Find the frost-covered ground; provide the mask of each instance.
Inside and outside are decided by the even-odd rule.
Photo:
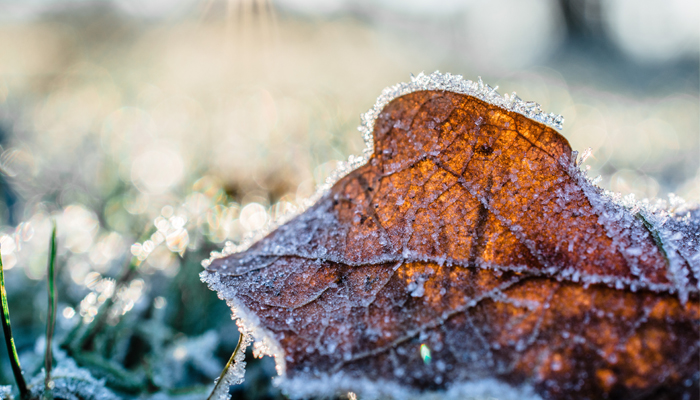
[[[315,16],[271,5],[257,10],[204,1],[190,12],[167,18],[131,14],[88,2],[50,8],[36,14],[6,13],[0,24],[0,239],[16,343],[28,378],[41,376],[46,316],[45,270],[51,217],[58,221],[59,257],[57,344],[66,343],[66,337],[76,325],[94,326],[98,308],[110,297],[117,299],[89,345],[81,344],[80,351],[59,349],[56,374],[85,374],[128,398],[201,398],[209,389],[236,345],[239,336],[227,306],[199,281],[200,261],[229,241],[237,244],[246,234],[303,205],[341,160],[363,151],[364,142],[356,127],[383,88],[423,71],[446,70],[475,80],[478,75],[504,93],[517,92],[520,97],[541,103],[544,109],[565,116],[563,134],[577,151],[592,147],[589,176],[602,175],[598,184],[613,191],[644,197],[665,197],[672,192],[695,202],[700,197],[697,53],[667,61],[639,62],[623,54],[609,40],[568,29],[569,39],[549,43],[537,56],[508,55],[508,42],[489,41],[484,32],[463,29],[465,22],[438,15],[429,20],[390,8],[363,7]],[[256,360],[249,356],[246,382],[235,389],[240,396],[274,398],[280,395],[269,383],[275,367],[270,359]],[[133,256],[139,268],[120,288],[115,283]],[[12,384],[12,374],[2,346],[0,384]],[[539,34],[566,36],[562,27]]]

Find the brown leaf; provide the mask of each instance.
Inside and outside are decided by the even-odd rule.
[[[661,216],[652,209],[631,210],[603,193],[580,172],[567,140],[551,128],[522,115],[468,95],[438,90],[425,90],[402,95],[383,108],[374,125],[374,152],[365,164],[343,177],[311,208],[242,252],[213,260],[202,276],[277,356],[283,385],[294,396],[318,395],[351,390],[365,395],[404,398],[433,391],[457,398],[470,394],[517,398],[526,396],[553,399],[643,398],[652,399],[698,398],[700,336],[698,282],[700,274],[699,209],[691,209],[686,221],[666,212],[666,225],[652,223]]]

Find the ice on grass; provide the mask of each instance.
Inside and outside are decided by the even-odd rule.
[[[245,374],[245,368],[246,364],[245,359],[245,353],[247,348],[253,340],[251,336],[239,322],[239,327],[241,338],[240,344],[233,356],[233,363],[227,367],[225,373],[221,379],[217,378],[214,384],[215,388],[210,398],[218,400],[230,400],[229,390],[231,386],[240,384],[244,382]]]
[[[53,398],[69,400],[118,400],[121,398],[105,387],[105,379],[97,379],[93,377],[87,369],[78,367],[74,361],[58,351],[57,364],[51,373],[52,390]],[[35,376],[29,383],[32,398],[41,398],[43,392],[45,387],[45,373],[42,369],[42,372]]]

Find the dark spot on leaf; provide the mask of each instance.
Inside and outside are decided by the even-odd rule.
[[[489,155],[493,153],[493,148],[489,146],[485,145],[481,145],[477,147],[476,152],[483,155]]]

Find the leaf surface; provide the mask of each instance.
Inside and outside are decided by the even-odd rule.
[[[698,399],[700,315],[698,301],[700,209],[693,208],[685,218],[670,216],[662,227],[649,222],[656,217],[650,211],[634,212],[603,193],[580,172],[567,140],[548,126],[466,94],[427,90],[407,94],[390,102],[380,113],[374,125],[374,152],[365,164],[338,181],[316,204],[245,251],[214,260],[205,270],[204,280],[231,304],[238,317],[246,318],[275,349],[285,384],[293,395],[302,396],[349,390],[376,393],[397,398],[435,392],[444,393],[491,380],[515,388],[530,388],[543,398],[691,398]]]

